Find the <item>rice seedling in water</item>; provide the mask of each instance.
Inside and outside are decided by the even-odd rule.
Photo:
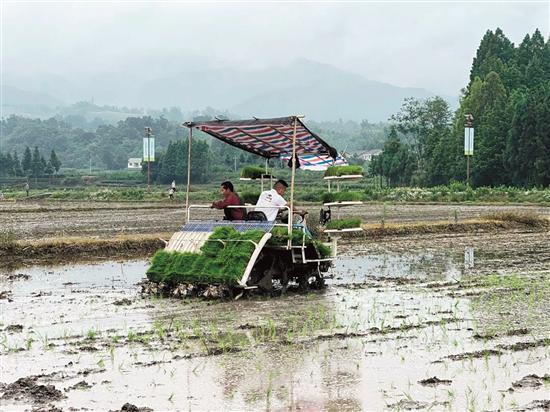
[[[87,332],[86,337],[86,339],[89,340],[95,340],[99,334],[99,332],[97,330],[91,329]]]

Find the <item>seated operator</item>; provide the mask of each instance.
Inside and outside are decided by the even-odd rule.
[[[279,212],[281,211],[280,207],[288,205],[287,201],[283,197],[287,189],[288,185],[285,181],[281,179],[276,182],[271,190],[268,190],[261,193],[256,204],[255,211],[264,213],[268,221],[275,221]],[[295,210],[294,213],[302,215],[302,216],[308,212]],[[286,210],[284,210],[285,213],[282,213],[282,219],[284,222],[285,217]],[[286,220],[288,219],[288,214]]]
[[[226,206],[239,206],[243,205],[241,200],[237,193],[234,192],[234,187],[232,183],[228,181],[224,181],[226,182],[221,183],[220,192],[223,197],[223,199],[212,203],[210,207],[224,210],[224,220],[245,220],[246,213],[246,209],[242,208],[229,208]]]

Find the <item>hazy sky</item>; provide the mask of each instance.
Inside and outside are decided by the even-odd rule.
[[[480,40],[486,30],[500,27],[515,44],[538,27],[547,38],[550,30],[550,0],[535,2],[323,2],[193,2],[30,2],[2,0],[2,72],[38,76],[42,73],[65,74],[94,73],[105,71],[128,71],[150,72],[152,76],[175,74],[181,67],[192,64],[255,69],[270,66],[284,65],[299,57],[330,64],[362,75],[370,79],[402,86],[422,87],[435,92],[455,95],[466,84],[470,65]]]

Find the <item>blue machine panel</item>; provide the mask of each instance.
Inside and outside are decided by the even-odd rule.
[[[270,232],[274,225],[274,221],[189,221],[188,223],[182,226],[181,231],[186,232],[213,232],[215,228],[227,226],[231,227],[240,232],[244,232],[248,230],[261,230],[265,232]]]

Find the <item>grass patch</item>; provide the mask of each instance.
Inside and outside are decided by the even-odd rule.
[[[363,170],[362,166],[356,165],[349,165],[347,166],[332,166],[328,168],[325,172],[324,177],[334,176],[357,175],[363,175]]]
[[[327,223],[326,228],[326,229],[335,230],[340,230],[344,229],[357,228],[361,227],[361,219],[357,218],[345,218],[347,219],[342,219],[332,220]]]
[[[10,230],[1,229],[0,232],[0,249],[12,249],[16,247],[17,245],[17,241],[16,236],[14,232]]]

